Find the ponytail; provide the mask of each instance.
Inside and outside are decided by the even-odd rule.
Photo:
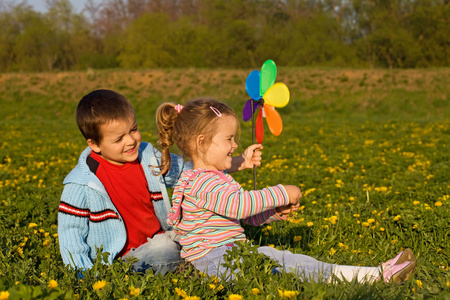
[[[157,108],[156,115],[156,122],[158,131],[159,139],[157,145],[161,152],[161,163],[158,167],[160,170],[160,172],[155,172],[154,170],[155,175],[161,175],[166,173],[170,168],[171,163],[170,148],[174,143],[173,138],[173,130],[174,122],[178,114],[178,113],[175,109],[176,104],[170,103],[164,103]]]

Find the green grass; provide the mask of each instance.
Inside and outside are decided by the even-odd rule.
[[[177,273],[162,277],[151,274],[140,275],[129,271],[129,263],[115,263],[107,269],[99,259],[83,280],[79,280],[75,272],[62,265],[57,242],[57,209],[62,188],[62,180],[73,167],[86,144],[78,130],[74,118],[76,105],[83,95],[97,88],[109,88],[123,93],[135,106],[138,122],[144,140],[155,142],[154,112],[159,104],[165,101],[181,103],[198,96],[211,96],[228,103],[240,114],[247,97],[244,87],[247,70],[191,70],[106,71],[87,74],[80,72],[56,74],[0,74],[0,245],[0,300],[8,291],[10,299],[133,298],[138,293],[145,299],[180,299],[195,296],[202,298],[227,298],[232,294],[242,295],[244,299],[279,299],[283,290],[285,298],[315,299],[395,299],[450,298],[450,211],[450,70],[356,70],[294,69],[280,70],[277,80],[287,83],[291,93],[291,101],[286,108],[278,109],[284,123],[283,133],[278,138],[265,131],[263,165],[257,169],[257,188],[281,183],[299,185],[303,192],[302,209],[288,221],[275,223],[259,228],[246,228],[247,235],[257,245],[268,245],[309,255],[326,262],[351,265],[375,266],[391,258],[403,248],[411,247],[417,259],[417,268],[411,279],[402,285],[341,283],[335,285],[305,282],[290,274],[276,276],[269,274],[273,263],[250,253],[250,246],[234,250],[230,257],[245,257],[237,268],[247,270],[234,280],[221,282],[194,272],[188,265]],[[240,152],[251,143],[251,123],[242,123]],[[252,171],[243,171],[234,176],[247,190],[252,188]],[[94,284],[100,281],[107,283],[103,289],[95,289]],[[49,287],[50,280],[56,280],[58,287]],[[255,287],[262,293],[257,296],[251,292]]]

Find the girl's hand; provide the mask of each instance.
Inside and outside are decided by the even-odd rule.
[[[245,169],[252,168],[255,166],[260,166],[262,158],[262,152],[263,146],[260,144],[254,144],[245,149],[245,151],[239,156],[233,157],[232,164],[231,168],[226,171],[229,173],[231,173]]]
[[[261,166],[262,154],[261,149],[262,151],[263,147],[261,144],[255,144],[250,146],[240,155],[243,157],[244,161],[241,169],[248,168],[253,168],[253,166]]]
[[[297,211],[299,207],[299,203],[295,205],[290,204],[278,207],[276,209],[277,214],[281,217],[286,216],[284,215],[289,215],[291,212],[296,211]]]
[[[297,211],[300,205],[299,200],[302,196],[301,190],[296,186],[292,185],[285,185],[284,187],[288,195],[289,199],[289,204],[277,207],[276,211],[280,217],[282,217],[289,214],[294,211]]]
[[[292,185],[284,185],[284,187],[288,195],[289,199],[289,204],[292,205],[297,205],[297,209],[299,205],[299,200],[302,196],[301,190],[296,186]]]

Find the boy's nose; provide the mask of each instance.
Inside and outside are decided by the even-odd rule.
[[[132,135],[128,134],[127,136],[126,134],[126,143],[129,144],[134,144],[136,140]]]

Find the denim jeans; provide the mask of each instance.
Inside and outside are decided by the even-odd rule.
[[[258,252],[263,254],[278,262],[281,266],[274,269],[272,273],[287,272],[291,272],[308,281],[323,282],[327,282],[331,278],[332,270],[332,264],[321,262],[309,256],[300,254],[294,254],[289,251],[284,251],[278,250],[272,247],[264,246],[258,248]],[[222,265],[224,261],[224,256],[227,250],[230,250],[232,246],[228,244],[223,246],[212,249],[207,255],[191,262],[198,270],[210,276],[214,275],[217,276],[224,274],[226,272],[226,268]]]
[[[139,261],[133,265],[133,270],[137,272],[144,272],[151,268],[157,274],[163,275],[170,271],[171,272],[175,271],[178,265],[182,260],[180,256],[180,245],[173,239],[177,236],[172,232],[166,232],[156,235],[152,238],[147,238],[148,241],[137,248],[133,248],[121,258],[125,259],[131,257],[139,258]]]

